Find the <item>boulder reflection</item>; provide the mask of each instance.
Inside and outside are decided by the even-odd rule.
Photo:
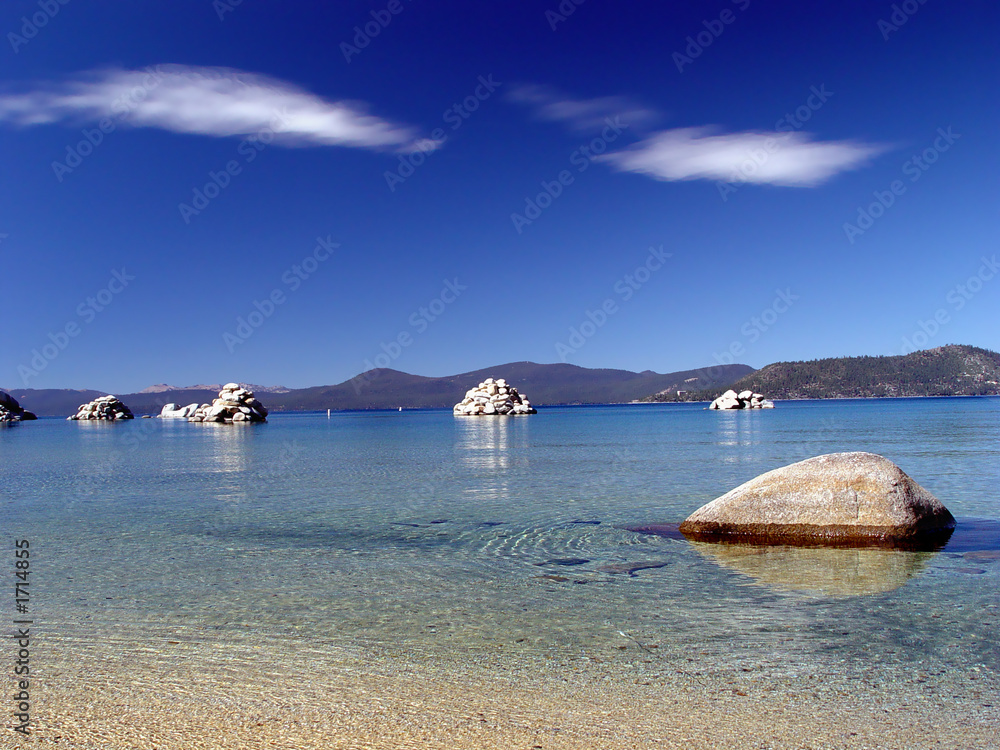
[[[839,597],[866,595],[888,592],[900,587],[926,569],[937,552],[916,552],[872,547],[858,548],[770,546],[739,544],[724,544],[690,541],[692,547],[717,564],[751,578],[756,582],[777,590],[804,592],[818,595]]]

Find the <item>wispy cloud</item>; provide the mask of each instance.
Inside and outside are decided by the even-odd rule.
[[[509,93],[507,98],[511,101],[531,107],[536,117],[543,120],[565,123],[574,130],[583,132],[601,128],[605,125],[605,119],[609,117],[617,117],[631,127],[640,127],[657,119],[657,113],[621,96],[610,96],[591,99],[575,99],[552,88],[539,85],[526,84],[514,87]]]
[[[659,132],[624,150],[598,157],[618,170],[644,174],[660,181],[713,180],[802,187],[815,186],[842,172],[862,166],[887,147],[851,141],[815,141],[810,134],[802,132],[752,132],[720,133],[712,127],[670,129]]]
[[[417,138],[415,130],[368,113],[365,103],[327,100],[285,81],[236,69],[162,65],[145,70],[103,69],[82,74],[67,80],[39,85],[24,93],[0,93],[0,122],[29,126],[63,122],[97,121],[107,117],[121,117],[126,112],[132,126],[158,128],[174,132],[220,137],[249,135],[272,125],[280,117],[281,126],[274,139],[287,145],[326,145],[407,151],[419,148],[427,150],[432,146]]]

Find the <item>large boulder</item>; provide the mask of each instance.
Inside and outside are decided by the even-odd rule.
[[[531,405],[527,397],[520,395],[515,387],[508,385],[503,378],[498,379],[488,378],[477,387],[469,390],[462,401],[455,405],[453,409],[454,414],[464,416],[493,415],[514,415],[533,414],[538,413]]]
[[[118,398],[112,395],[107,395],[85,404],[80,405],[77,413],[67,418],[69,420],[85,420],[116,421],[120,420],[133,419],[134,416],[127,406],[122,403]]]
[[[956,520],[942,503],[886,458],[865,451],[822,455],[768,472],[751,480],[698,509],[680,525],[680,531],[691,538],[702,540],[778,544],[825,544],[900,546],[930,546],[949,536]]]
[[[16,399],[6,392],[0,391],[0,422],[28,421],[37,419],[36,415],[22,408]]]

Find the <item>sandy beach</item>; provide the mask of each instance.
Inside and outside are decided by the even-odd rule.
[[[735,669],[712,669],[707,662],[668,659],[635,644],[569,660],[565,654],[539,660],[480,654],[469,660],[419,660],[405,654],[322,653],[298,646],[284,655],[268,648],[216,647],[206,641],[147,644],[127,650],[99,650],[84,644],[66,644],[40,679],[32,737],[24,740],[6,729],[14,744],[74,748],[229,748],[470,748],[578,750],[640,748],[900,748],[995,748],[1000,727],[996,674],[973,671],[965,675],[913,673],[909,684],[885,677],[873,666],[868,680],[838,681],[819,675],[781,676],[778,664],[758,663]]]

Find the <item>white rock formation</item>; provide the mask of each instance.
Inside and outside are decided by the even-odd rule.
[[[527,398],[520,395],[516,388],[507,384],[505,380],[501,378],[496,380],[488,378],[477,387],[469,390],[462,401],[454,406],[453,411],[455,415],[469,416],[482,415],[510,415],[533,414],[537,413]]]
[[[106,395],[86,404],[82,404],[76,414],[66,418],[70,420],[105,420],[110,421],[128,419],[134,419],[134,414],[118,398],[112,395]]]
[[[214,399],[212,404],[197,405],[195,409],[188,417],[188,422],[215,422],[240,423],[265,422],[268,411],[255,397],[253,392],[242,387],[236,383],[228,383],[220,390],[218,398]],[[191,407],[184,407],[185,411]]]
[[[192,416],[199,409],[199,404],[195,403],[182,407],[179,406],[175,403],[169,403],[163,407],[159,416],[162,418],[167,418],[186,419]]]
[[[733,390],[730,389],[713,401],[708,408],[718,410],[741,409],[765,409],[774,408],[774,403],[766,398],[761,394],[753,392],[749,390],[744,390],[738,394]]]

